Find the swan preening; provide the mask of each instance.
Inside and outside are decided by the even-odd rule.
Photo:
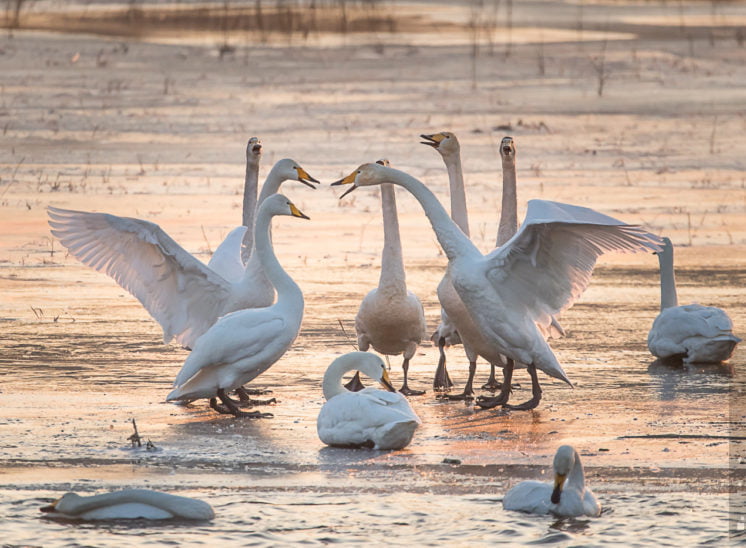
[[[397,392],[390,382],[384,363],[377,355],[365,352],[350,352],[335,359],[329,366],[323,378],[322,387],[326,401],[317,418],[317,432],[322,442],[332,446],[355,447],[369,446],[375,449],[400,449],[409,444],[416,429],[421,422],[403,395]],[[349,371],[359,371],[384,385],[388,391],[369,387],[357,392],[350,391],[342,386],[341,377]]]
[[[53,235],[81,262],[112,277],[116,282],[139,300],[150,314],[162,326],[164,343],[174,338],[184,346],[192,348],[197,338],[207,331],[220,317],[233,311],[256,307],[268,306],[273,302],[274,292],[257,259],[250,257],[241,278],[236,281],[229,281],[186,251],[157,225],[148,221],[105,214],[66,210],[49,206],[48,212]],[[274,165],[263,186],[258,202],[277,192],[283,181],[296,180],[314,188],[312,183],[318,183],[301,166],[291,159],[282,159]]]
[[[423,208],[448,259],[448,272],[454,286],[480,333],[494,351],[526,366],[532,379],[532,399],[514,408],[530,409],[538,405],[541,395],[536,369],[572,385],[543,336],[551,328],[553,316],[570,307],[588,286],[597,257],[609,251],[631,252],[660,250],[659,239],[640,227],[627,224],[587,208],[541,200],[530,200],[526,217],[519,231],[505,244],[487,255],[483,255],[451,219],[432,192],[421,182],[404,172],[376,164],[363,164],[349,175],[332,184],[352,184],[352,188],[389,183],[399,184],[411,192]],[[499,403],[506,404],[512,375],[510,362],[504,369],[505,382]]]
[[[655,319],[648,336],[648,348],[654,356],[664,359],[679,359],[686,363],[719,363],[728,359],[741,339],[733,334],[733,323],[723,309],[695,304],[679,306],[676,289],[674,269],[674,250],[670,238],[663,238],[664,248],[657,253],[660,265],[661,312]]]
[[[601,506],[590,489],[585,486],[584,472],[580,458],[574,448],[568,445],[564,445],[558,448],[553,461],[554,475],[554,480],[552,484],[535,481],[524,481],[518,484],[508,491],[503,499],[503,507],[507,510],[514,510],[538,514],[552,514],[563,517],[571,517],[586,516],[595,517],[601,515]]]
[[[406,395],[421,395],[425,392],[409,388],[408,381],[409,363],[425,333],[426,324],[423,306],[417,296],[407,289],[395,197],[395,189],[393,185],[382,184],[380,188],[381,192],[384,237],[379,284],[364,297],[355,319],[355,326],[359,350],[365,352],[372,346],[377,352],[388,355],[403,355],[403,362],[402,366],[404,378],[401,392]],[[387,160],[380,160],[380,165],[388,165]]]
[[[149,519],[156,520],[170,519],[209,520],[214,519],[214,511],[208,503],[199,500],[146,489],[126,489],[124,490],[89,496],[82,496],[72,492],[67,493],[51,504],[40,509],[51,517],[79,520]]]
[[[168,401],[189,401],[209,397],[211,407],[222,413],[230,413],[236,416],[256,418],[267,417],[272,414],[256,412],[243,412],[227,394],[231,391],[254,379],[281,358],[294,341],[299,331],[303,314],[304,300],[300,288],[283,269],[274,254],[270,237],[270,223],[273,216],[284,215],[309,219],[281,194],[274,194],[263,201],[256,215],[253,257],[257,257],[261,267],[277,292],[277,301],[268,307],[239,310],[221,317],[206,333],[199,337],[174,382],[174,389],[167,397]],[[217,403],[219,398],[223,406]]]

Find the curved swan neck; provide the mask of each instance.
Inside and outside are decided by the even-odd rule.
[[[272,246],[270,228],[272,214],[260,208],[257,215],[256,221],[254,253],[258,258],[266,275],[277,291],[277,298],[276,305],[280,305],[286,302],[304,302],[301,290],[293,280],[284,270],[277,259]]]
[[[262,186],[257,203],[257,207],[260,206],[264,199],[278,192],[281,185],[285,179],[281,174],[281,169],[279,161],[273,167],[268,174]]]
[[[507,159],[503,158],[502,164],[503,170],[503,182],[502,197],[501,214],[497,236],[497,247],[501,246],[511,238],[516,233],[518,228],[517,209],[517,189],[515,165],[514,159]]]
[[[322,380],[322,388],[324,396],[327,401],[337,395],[349,391],[342,385],[342,378],[345,373],[358,369],[355,362],[337,358],[327,369]]]
[[[382,253],[381,272],[379,280],[379,287],[389,289],[406,291],[406,278],[403,261],[395,194],[394,185],[383,183],[381,187],[382,210],[384,230],[384,245]]]
[[[460,154],[456,154],[447,158],[446,165],[449,178],[449,182],[451,209],[451,217],[465,235],[470,236],[468,215],[464,181]]]
[[[449,260],[469,254],[476,254],[481,256],[480,252],[449,216],[434,194],[420,181],[404,172],[391,168],[387,168],[390,174],[390,182],[406,188],[419,202],[429,220],[439,242]]]
[[[674,254],[672,245],[668,244],[658,255],[660,270],[661,292],[661,303],[660,308],[662,312],[666,308],[678,306],[678,302],[675,279],[674,266]]]
[[[254,232],[254,221],[257,205],[258,177],[258,161],[252,162],[247,157],[243,201],[242,225],[248,227],[244,234],[242,246],[242,258],[244,263],[247,262],[253,248]]]

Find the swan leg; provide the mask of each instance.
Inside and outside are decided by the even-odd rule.
[[[503,369],[503,380],[502,387],[498,395],[489,397],[485,396],[479,396],[476,401],[476,404],[483,409],[490,409],[500,405],[506,405],[509,399],[511,390],[513,369],[514,369],[514,361],[508,357],[506,366]]]
[[[539,383],[535,365],[531,364],[527,364],[527,369],[531,377],[532,383],[532,398],[524,403],[517,405],[504,404],[504,407],[513,410],[531,410],[538,406],[539,402],[541,401],[542,393]]]
[[[470,361],[469,366],[469,376],[463,392],[461,394],[453,395],[448,394],[441,396],[445,399],[452,400],[470,400],[474,398],[473,381],[475,375],[476,369],[476,361]]]
[[[359,370],[352,379],[346,384],[343,386],[348,390],[354,392],[358,392],[364,389],[366,387],[362,383],[360,377]]]
[[[453,385],[453,383],[447,371],[446,364],[446,357],[444,349],[445,345],[445,337],[440,337],[438,341],[438,345],[440,356],[435,375],[433,385],[434,391],[445,392],[449,390]]]
[[[239,397],[239,401],[233,400],[233,403],[243,407],[248,406],[254,406],[267,405],[277,403],[277,399],[273,397],[266,400],[255,400],[250,397],[250,394],[265,394],[270,393],[270,391],[262,390],[248,390],[242,386],[234,390]]]
[[[243,387],[240,387],[235,390],[235,392],[239,397],[240,401],[246,401],[250,399],[249,396],[252,395],[265,395],[273,393],[268,389],[251,389]]]
[[[502,384],[497,381],[495,373],[496,371],[496,367],[494,363],[490,363],[490,376],[487,382],[481,388],[487,390],[494,392],[498,391],[502,388]]]
[[[405,358],[402,365],[403,370],[404,374],[404,381],[402,387],[399,392],[407,396],[414,396],[421,395],[425,394],[425,391],[413,390],[408,387],[408,379],[409,359]]]
[[[226,394],[224,389],[218,389],[217,396],[221,401],[223,405],[219,405],[217,402],[217,398],[210,398],[210,407],[222,414],[232,414],[236,417],[247,418],[271,418],[274,416],[270,413],[255,412],[247,412],[240,410],[234,401]]]

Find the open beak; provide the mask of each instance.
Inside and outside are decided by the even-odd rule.
[[[252,145],[252,151],[254,154],[258,154],[261,153],[262,145],[259,143]]]
[[[420,137],[425,140],[420,143],[431,146],[436,149],[438,148],[441,142],[444,138],[444,134],[438,133],[436,134],[421,134]]]
[[[312,177],[301,167],[297,167],[296,169],[298,177],[298,181],[308,186],[313,189],[317,188],[311,183],[321,184],[319,183],[321,182]]]
[[[555,474],[554,488],[550,498],[551,502],[555,504],[559,504],[560,502],[562,487],[566,476],[562,474]]]
[[[355,185],[355,181],[357,174],[357,170],[352,172],[352,173],[341,179],[330,184],[333,186],[348,184],[352,184],[351,188],[349,189],[340,196],[340,200],[341,199],[356,189],[358,185]]]
[[[307,216],[298,209],[294,204],[290,203],[289,205],[292,215],[292,216],[304,219],[310,220],[310,217]]]
[[[382,377],[380,382],[388,391],[393,392],[397,392],[397,391],[393,386],[391,383],[388,373],[388,371],[384,368]]]

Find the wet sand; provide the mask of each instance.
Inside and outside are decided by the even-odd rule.
[[[561,318],[569,336],[551,343],[576,388],[541,377],[545,399],[533,412],[475,411],[471,405],[436,400],[430,388],[438,350],[424,342],[411,365],[413,384],[429,394],[410,400],[424,423],[407,450],[392,452],[327,449],[316,438],[315,419],[322,402],[320,376],[335,356],[353,349],[354,316],[362,296],[377,284],[382,236],[378,191],[363,188],[339,202],[340,191],[324,186],[315,192],[290,181],[282,189],[312,220],[278,219],[273,232],[278,258],[304,291],[306,306],[302,331],[290,353],[252,384],[274,391],[273,420],[247,421],[216,415],[203,401],[180,407],[162,401],[188,352],[163,343],[159,327],[133,298],[107,277],[77,263],[48,234],[46,205],[146,218],[158,223],[177,241],[204,260],[239,219],[245,141],[255,134],[265,143],[261,178],[274,161],[290,155],[325,184],[380,156],[423,180],[447,203],[447,177],[438,154],[419,144],[418,134],[454,130],[461,142],[473,238],[483,251],[493,246],[499,215],[500,168],[497,145],[505,133],[516,138],[520,217],[529,198],[544,198],[586,205],[674,239],[680,301],[720,306],[728,311],[742,337],[746,318],[746,194],[743,177],[745,68],[734,22],[746,16],[742,4],[722,6],[712,15],[708,4],[686,6],[685,12],[656,5],[586,5],[579,29],[577,7],[551,4],[557,22],[540,31],[520,24],[549,5],[535,1],[516,8],[509,49],[504,25],[491,41],[483,33],[474,59],[465,6],[441,6],[435,15],[455,22],[437,44],[420,26],[398,34],[279,36],[245,45],[252,33],[229,35],[235,52],[219,55],[223,36],[197,32],[184,36],[110,37],[17,30],[0,38],[4,79],[0,101],[0,264],[1,488],[43,492],[135,485],[223,493],[248,476],[255,491],[343,493],[354,492],[500,495],[518,479],[548,475],[555,447],[570,442],[580,451],[591,483],[610,503],[621,493],[727,493],[737,491],[745,453],[742,436],[745,346],[724,366],[673,368],[653,361],[644,342],[660,301],[655,256],[603,256],[587,293]],[[435,290],[446,262],[416,201],[398,192],[408,286],[424,301],[429,331],[437,325],[439,310]],[[468,374],[461,349],[449,350],[449,368],[459,388]],[[130,447],[131,419],[156,450]],[[516,373],[515,402],[528,398],[530,384],[525,371]],[[609,72],[602,97],[598,97],[596,64],[602,54]],[[486,381],[487,365],[479,363],[476,386]],[[392,377],[400,383],[400,359],[393,358]],[[638,23],[657,14],[656,24]]]

